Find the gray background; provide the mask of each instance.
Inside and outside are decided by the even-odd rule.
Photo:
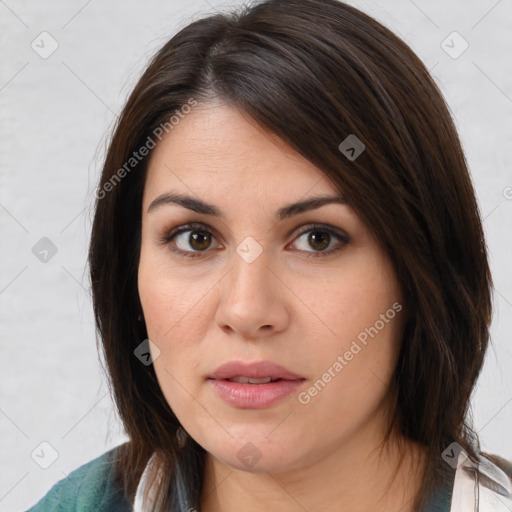
[[[0,510],[13,511],[28,508],[56,482],[76,468],[126,439],[113,409],[97,354],[86,262],[86,254],[92,214],[92,201],[110,128],[150,56],[179,28],[212,11],[238,2],[223,3],[212,0],[134,2],[0,0],[0,224],[1,234],[0,271],[1,379],[0,402]],[[512,139],[512,0],[394,0],[385,2],[357,1],[349,2],[377,18],[405,40],[432,71],[453,112],[465,148],[483,216],[495,285],[492,346],[472,401],[475,425],[485,449],[512,459],[512,354],[509,340],[512,327],[511,215],[512,211],[511,143]],[[42,262],[31,250],[44,237],[48,237],[58,252]],[[39,35],[46,30],[59,45],[55,52],[43,59],[39,54],[51,50],[52,39]],[[46,470],[39,466],[52,462],[52,449],[40,442],[48,442],[59,456]],[[459,56],[464,41],[449,34],[456,30],[470,46]]]

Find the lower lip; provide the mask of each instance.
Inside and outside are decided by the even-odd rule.
[[[295,380],[280,380],[263,384],[244,384],[223,380],[208,379],[209,381],[221,398],[234,407],[245,409],[261,409],[269,407],[295,392],[302,384],[305,379]]]

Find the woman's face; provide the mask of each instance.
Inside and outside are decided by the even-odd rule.
[[[186,431],[216,459],[235,469],[276,472],[307,467],[356,441],[378,440],[383,433],[387,407],[385,397],[396,362],[404,315],[398,283],[390,263],[355,212],[341,201],[309,203],[312,198],[341,197],[336,188],[320,170],[289,147],[272,137],[236,110],[218,103],[194,108],[152,151],[143,197],[142,234],[138,287],[158,380],[167,401]],[[227,377],[248,376],[282,378],[272,383],[232,382]],[[218,374],[216,369],[230,362],[244,364],[267,362],[251,368],[233,366]],[[340,152],[340,165],[348,163]]]

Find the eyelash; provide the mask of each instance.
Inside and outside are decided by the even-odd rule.
[[[333,230],[325,225],[319,224],[310,224],[300,231],[296,239],[309,232],[314,231],[324,232],[338,239],[341,243],[334,248],[327,251],[301,251],[308,253],[308,257],[318,258],[319,257],[326,257],[337,252],[350,243],[349,237],[345,234]],[[215,236],[212,232],[206,225],[199,223],[189,223],[174,229],[160,238],[160,243],[164,245],[170,245],[174,238],[183,233],[190,231],[202,231]],[[191,258],[198,258],[204,253],[209,252],[209,248],[203,251],[184,251],[176,247],[170,249],[180,256]]]

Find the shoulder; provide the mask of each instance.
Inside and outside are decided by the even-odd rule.
[[[72,472],[65,478],[56,483],[42,499],[26,512],[84,512],[93,510],[97,512],[105,511],[114,512],[120,512],[131,511],[131,507],[124,497],[123,492],[114,482],[114,474],[116,454],[121,445],[105,453],[93,460],[81,466]]]

